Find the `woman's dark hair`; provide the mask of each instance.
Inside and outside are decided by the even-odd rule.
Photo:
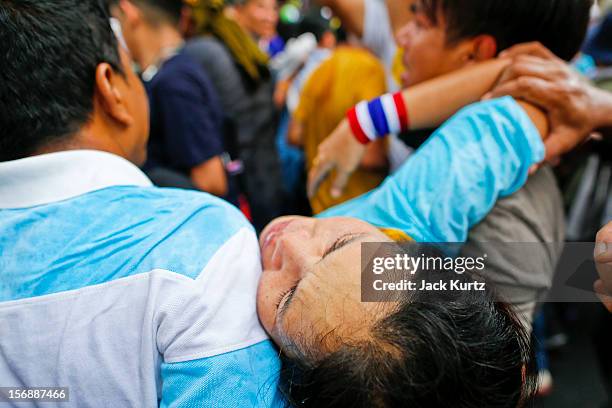
[[[103,62],[108,62],[117,72],[122,73],[116,39],[110,26],[108,9],[105,1],[85,0],[2,0],[0,4],[0,109],[0,161],[22,158],[32,154],[41,147],[72,135],[88,121],[93,110],[96,67]]]
[[[370,339],[353,342],[345,342],[336,350],[317,358],[315,353],[304,353],[298,357],[283,356],[283,369],[281,375],[281,388],[292,407],[335,407],[486,408],[514,408],[528,405],[533,397],[536,381],[535,361],[531,339],[508,305],[497,301],[489,291],[419,291],[402,301],[393,312],[372,327]],[[440,275],[418,274],[418,280],[439,281]],[[464,274],[455,278],[465,282],[474,281]]]
[[[574,57],[579,50],[585,38],[593,0],[550,0],[544,1],[520,0],[420,0],[422,10],[435,24],[438,20],[439,12],[445,18],[449,43],[483,34],[492,35],[498,42],[498,52],[519,43],[539,41],[559,57],[568,61]]]

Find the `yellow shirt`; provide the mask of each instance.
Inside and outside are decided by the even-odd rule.
[[[363,100],[375,98],[386,92],[385,70],[382,64],[366,50],[352,47],[338,47],[325,62],[313,72],[303,88],[298,106],[293,116],[294,120],[301,124],[303,145],[306,159],[306,167],[309,172],[316,155],[319,144],[328,137],[345,116],[348,109]],[[309,201],[315,215],[328,208],[363,194],[377,187],[387,174],[383,171],[373,171],[358,169],[351,177],[342,196],[336,200],[330,195],[331,177],[323,182],[317,194]]]

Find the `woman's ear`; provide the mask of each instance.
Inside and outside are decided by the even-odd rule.
[[[96,67],[95,82],[96,86],[95,90],[95,94],[99,101],[101,108],[105,113],[109,117],[125,126],[129,126],[134,121],[126,103],[126,95],[123,94],[127,89],[122,76],[115,71],[109,63],[101,63]]]
[[[473,59],[478,62],[489,60],[496,57],[497,53],[497,42],[493,36],[489,35],[479,35],[473,39]]]

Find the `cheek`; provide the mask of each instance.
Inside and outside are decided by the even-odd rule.
[[[276,323],[277,305],[280,298],[291,286],[294,283],[285,277],[278,271],[264,271],[259,282],[257,294],[257,311],[261,322],[268,334],[272,335],[274,331],[274,327]]]
[[[271,333],[274,323],[274,317],[276,312],[274,302],[275,284],[274,280],[270,278],[269,274],[264,273],[260,280],[257,293],[257,312],[262,324],[267,332]]]

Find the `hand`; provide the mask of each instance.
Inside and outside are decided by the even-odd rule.
[[[308,176],[308,196],[312,198],[318,190],[320,185],[330,174],[331,170],[336,170],[336,176],[332,183],[331,194],[333,198],[338,198],[342,193],[351,175],[358,167],[366,151],[366,146],[360,143],[353,135],[348,120],[344,119],[328,138],[319,145],[317,155]]]
[[[586,140],[596,128],[605,125],[605,115],[612,115],[612,99],[610,95],[591,86],[564,61],[560,59],[539,43],[529,43],[515,46],[501,54],[499,58],[509,58],[514,61],[503,73],[494,89],[484,97],[488,99],[508,95],[524,100],[544,110],[548,115],[551,129],[549,137],[545,143],[547,161],[554,163],[564,154],[570,151]]]
[[[596,282],[594,287],[605,307],[612,313],[612,222],[609,222],[597,235],[595,253],[594,255],[600,279]]]

